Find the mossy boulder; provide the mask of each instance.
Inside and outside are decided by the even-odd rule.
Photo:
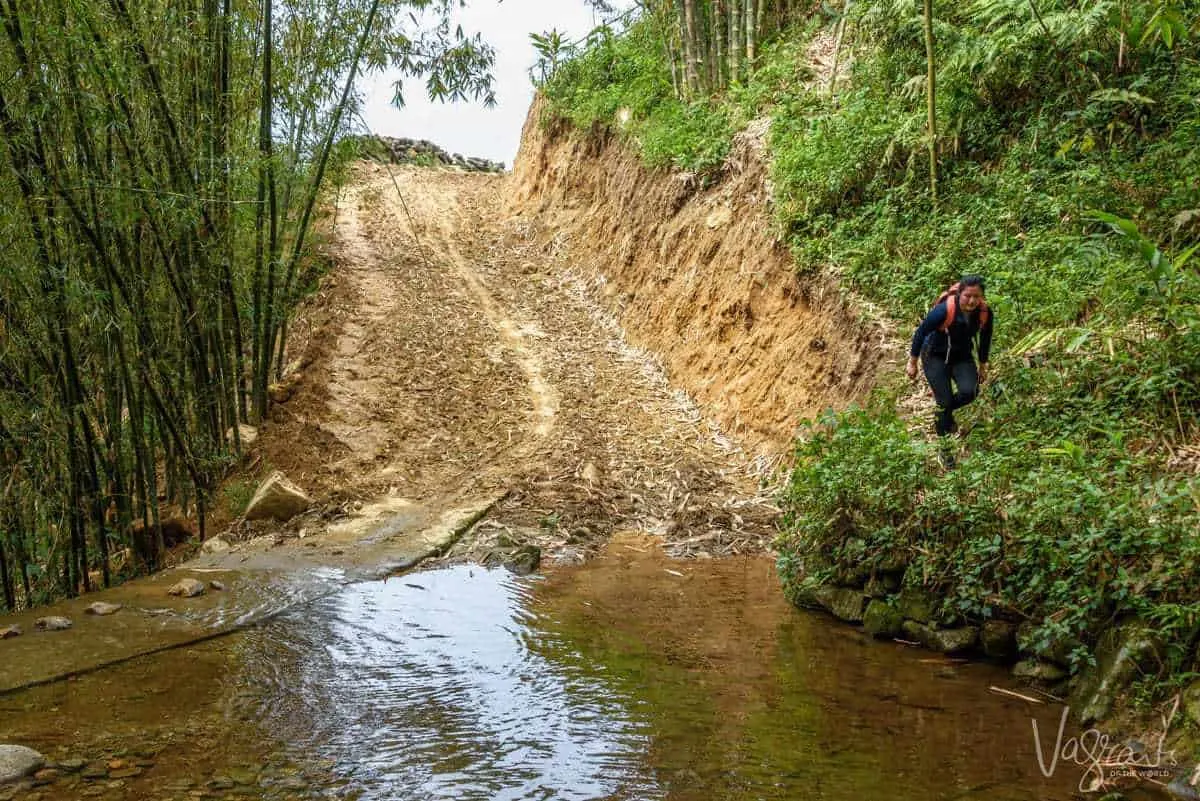
[[[1107,717],[1117,696],[1137,677],[1156,672],[1162,664],[1163,645],[1156,632],[1140,621],[1131,621],[1105,632],[1098,641],[1096,649],[1096,665],[1084,671],[1072,697],[1072,707],[1078,709],[1081,721],[1085,726]]]
[[[864,630],[876,638],[894,638],[901,635],[904,618],[894,606],[882,600],[874,599],[869,602],[864,613],[863,620]]]
[[[837,587],[827,585],[817,590],[817,598],[821,606],[838,618],[844,621],[854,623],[862,623],[868,598],[859,590],[851,588]]]
[[[1012,669],[1012,675],[1016,678],[1030,683],[1045,684],[1053,684],[1067,678],[1069,674],[1065,668],[1051,662],[1045,662],[1034,659],[1027,659],[1017,662]]]
[[[908,587],[901,591],[896,602],[896,606],[901,615],[906,619],[922,623],[928,623],[933,620],[937,602],[934,596],[923,589]]]
[[[962,652],[972,648],[978,641],[979,631],[976,627],[968,626],[940,629],[911,620],[906,620],[902,628],[904,634],[929,649],[946,654]]]
[[[818,596],[824,586],[814,581],[801,581],[788,582],[784,586],[784,593],[789,602],[798,608],[816,610],[823,608]]]
[[[1008,659],[1015,656],[1017,650],[1016,639],[1016,625],[1005,621],[989,620],[982,625],[980,633],[980,644],[985,655],[997,659]]]

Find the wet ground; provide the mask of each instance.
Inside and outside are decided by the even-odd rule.
[[[1029,707],[987,692],[992,684],[1008,685],[1007,673],[984,664],[957,663],[894,643],[877,643],[820,616],[794,609],[782,599],[771,560],[759,557],[684,562],[667,559],[649,538],[619,538],[595,561],[522,578],[505,571],[462,565],[345,586],[237,634],[135,660],[79,678],[0,697],[1,739],[35,747],[66,766],[45,786],[20,791],[19,798],[175,799],[257,797],[272,799],[900,799],[1064,799],[1072,797],[1079,770],[1060,768],[1052,780],[1042,778],[1032,742]],[[1057,723],[1056,710],[1040,708],[1043,730]]]

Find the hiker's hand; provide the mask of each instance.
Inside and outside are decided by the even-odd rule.
[[[978,380],[980,384],[986,382],[988,374],[988,364],[980,364],[978,367]]]
[[[907,365],[906,372],[909,379],[915,379],[917,375],[917,371],[918,363],[917,359],[910,358]]]

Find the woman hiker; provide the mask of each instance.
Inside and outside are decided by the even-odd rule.
[[[935,417],[935,430],[940,438],[955,432],[957,428],[952,412],[970,403],[976,398],[979,384],[985,381],[993,328],[993,316],[984,298],[984,281],[979,275],[967,275],[942,295],[917,329],[913,337],[906,373],[910,379],[916,379],[918,356],[939,409]],[[974,342],[978,335],[978,368],[975,361]]]

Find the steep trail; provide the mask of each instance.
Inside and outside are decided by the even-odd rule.
[[[760,490],[754,467],[684,394],[669,385],[654,357],[627,345],[620,329],[570,267],[538,245],[527,226],[503,212],[512,177],[364,164],[336,212],[332,250],[336,268],[310,312],[323,318],[297,337],[288,399],[279,404],[262,438],[261,455],[316,496],[322,513],[290,526],[311,536],[336,530],[339,549],[377,524],[382,514],[412,503],[436,512],[479,498],[504,496],[449,557],[487,560],[497,548],[534,544],[569,561],[585,557],[615,531],[634,530],[663,535],[678,554],[759,552],[770,542],[776,511]]]

